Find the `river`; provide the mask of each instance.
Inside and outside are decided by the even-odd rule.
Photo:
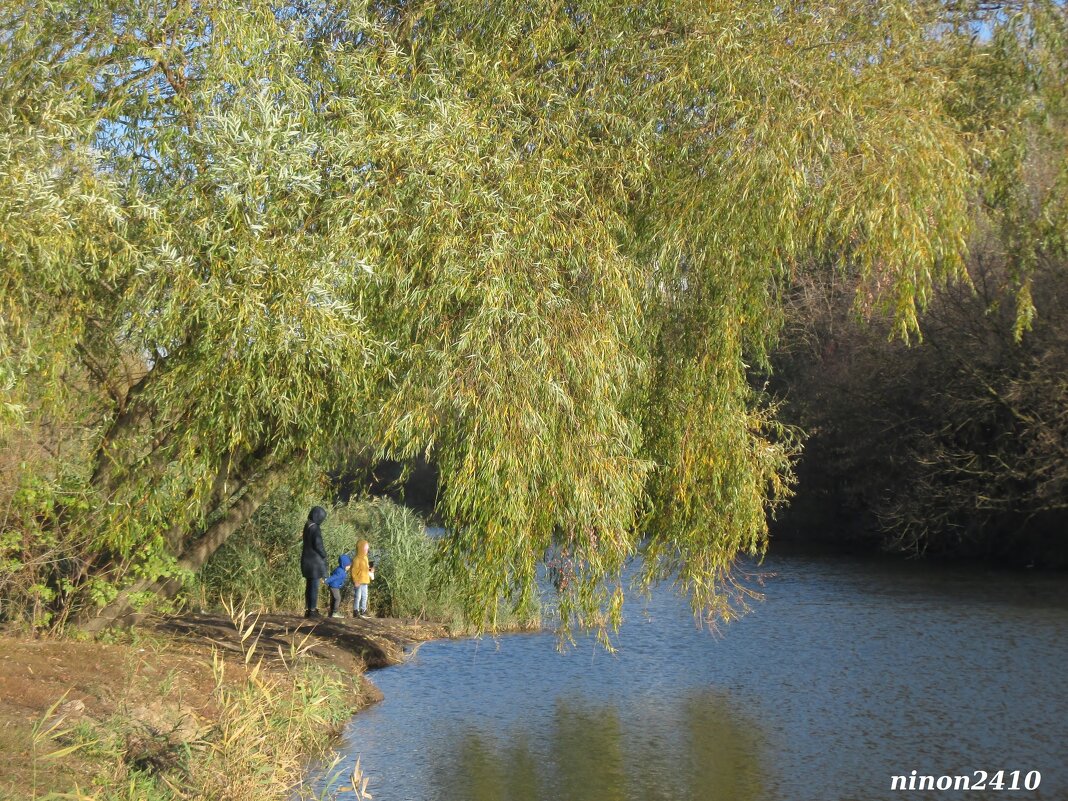
[[[375,801],[813,801],[943,798],[1068,799],[1068,598],[1064,577],[929,567],[921,564],[805,555],[771,555],[762,566],[765,598],[749,614],[715,634],[697,628],[686,603],[666,587],[655,591],[649,601],[629,600],[614,656],[589,639],[560,654],[551,633],[427,643],[404,665],[371,674],[386,700],[356,716],[345,732],[342,753],[361,756]],[[1004,769],[1004,789],[945,791],[891,790],[894,775],[910,779],[914,769],[919,777],[968,776],[970,783]],[[1022,790],[1031,770],[1042,774],[1036,791]]]

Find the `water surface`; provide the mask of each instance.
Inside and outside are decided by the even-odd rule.
[[[356,717],[347,729],[342,751],[362,757],[376,801],[728,801],[1027,798],[1068,800],[1068,686],[1068,599],[1062,577],[929,568],[922,565],[803,556],[773,556],[764,563],[766,597],[750,614],[715,635],[697,628],[685,602],[664,587],[646,602],[628,602],[615,656],[588,640],[560,654],[552,634],[515,635],[492,639],[427,643],[408,663],[372,674],[386,700]],[[1002,770],[1042,771],[1038,791],[891,792],[892,775],[955,775]]]

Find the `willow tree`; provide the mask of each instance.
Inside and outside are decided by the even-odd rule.
[[[859,302],[889,307],[907,332],[934,285],[959,274],[977,181],[975,131],[953,106],[983,44],[968,44],[975,18],[935,3],[847,1],[831,6],[757,2],[453,2],[230,3],[4,0],[0,81],[1,311],[8,442],[77,405],[81,413],[78,459],[19,472],[12,554],[29,554],[36,538],[81,544],[58,560],[49,580],[61,603],[87,597],[113,604],[203,563],[286,472],[315,466],[336,442],[401,460],[426,454],[441,467],[440,509],[453,532],[441,554],[463,580],[472,617],[490,625],[499,599],[531,593],[538,563],[550,550],[566,555],[576,574],[560,604],[568,620],[619,612],[623,565],[640,553],[644,583],[676,576],[699,611],[728,613],[735,557],[764,551],[768,508],[788,493],[793,440],[749,378],[749,364],[762,364],[780,326],[780,286],[811,264],[849,265],[863,276]],[[1030,5],[1015,16],[993,15],[989,26],[1029,17]]]

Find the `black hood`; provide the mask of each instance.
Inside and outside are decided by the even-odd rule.
[[[320,524],[327,518],[327,513],[325,509],[320,506],[314,506],[309,513],[309,520],[316,524]]]

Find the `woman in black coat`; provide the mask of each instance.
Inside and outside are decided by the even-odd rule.
[[[322,507],[316,506],[311,509],[303,530],[303,543],[301,557],[301,572],[306,581],[305,598],[306,608],[305,617],[319,616],[318,603],[319,583],[327,574],[327,557],[323,543],[320,525],[326,518],[327,513]]]

